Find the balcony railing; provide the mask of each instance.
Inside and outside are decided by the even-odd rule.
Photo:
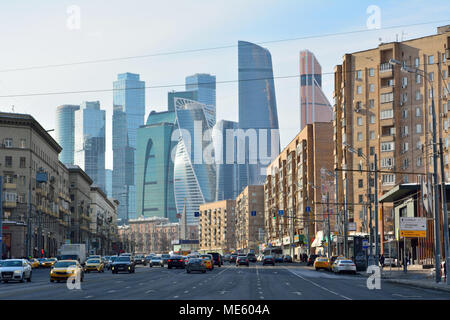
[[[383,72],[392,71],[393,67],[393,65],[389,63],[384,63],[380,64],[380,72]]]

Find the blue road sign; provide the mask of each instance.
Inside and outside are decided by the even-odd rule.
[[[279,210],[278,212],[279,216],[282,216],[283,214],[283,210]]]
[[[199,217],[200,213],[199,215],[199,212],[194,212],[194,216],[197,217]]]
[[[312,209],[308,206],[306,207],[305,208],[305,212],[310,212],[311,210]]]
[[[362,245],[363,249],[367,249],[369,246],[369,241],[364,239],[363,238]]]
[[[256,211],[251,211],[251,216],[256,216]]]

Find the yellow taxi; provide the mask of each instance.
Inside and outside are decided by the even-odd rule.
[[[104,272],[104,264],[100,258],[94,258],[92,259],[88,259],[85,264],[85,270],[88,274],[91,271]]]
[[[60,260],[55,263],[52,268],[50,272],[50,282],[58,281],[56,282],[65,281],[70,277],[79,277],[80,281],[84,281],[84,272],[81,266],[78,261],[74,260]]]
[[[211,255],[207,254],[203,254],[202,256],[201,254],[199,258],[203,260],[204,263],[207,270],[212,271],[213,267],[213,265]]]
[[[49,258],[47,259],[43,261],[42,261],[40,266],[45,268],[49,268],[53,266],[58,260],[55,258]]]
[[[32,258],[28,260],[30,264],[32,267],[33,268],[39,268],[40,264],[40,263],[37,259],[33,258]]]
[[[322,269],[328,270],[329,263],[329,259],[326,257],[317,257],[315,260],[314,264],[314,268],[317,270]]]

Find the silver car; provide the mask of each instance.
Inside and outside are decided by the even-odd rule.
[[[17,281],[24,282],[25,278],[29,282],[31,282],[32,276],[32,268],[30,264],[24,259],[9,259],[7,260],[3,260],[0,269],[0,279],[5,283],[9,281]]]
[[[157,256],[153,256],[155,257],[152,257],[149,263],[149,267],[157,266],[164,267],[164,262],[162,258]]]

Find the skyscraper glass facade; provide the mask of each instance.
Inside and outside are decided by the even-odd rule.
[[[136,209],[135,166],[136,161],[135,156],[137,133],[137,129],[144,124],[145,110],[145,82],[140,80],[140,75],[131,73],[118,74],[118,79],[113,84],[113,104],[114,108],[113,121],[113,197],[119,199],[120,203],[118,210],[118,215],[123,221],[127,219],[135,218]]]
[[[59,159],[62,163],[67,164],[74,164],[75,137],[75,111],[80,109],[80,105],[62,105],[57,107],[56,114],[56,126],[55,130],[56,140],[61,146],[63,149],[59,155]]]
[[[202,104],[210,106],[216,106],[216,76],[208,74],[194,74],[186,77],[185,82],[185,88],[188,92],[194,90],[198,92],[198,96],[197,99],[191,99],[201,103]]]
[[[176,91],[168,92],[168,111],[175,111],[175,98],[183,98],[195,101],[198,101],[198,92],[194,90],[192,91]]]
[[[239,169],[239,193],[248,185],[260,185],[264,183],[266,174],[265,173],[266,168],[271,161],[279,154],[280,150],[278,129],[279,128],[271,56],[268,50],[255,44],[243,41],[238,41],[238,64],[239,94],[239,128],[244,130],[255,129],[258,138],[256,155],[249,146],[252,142],[246,137],[245,158],[245,164],[238,165]],[[261,146],[265,146],[262,151]],[[266,135],[262,134],[264,131]]]
[[[177,140],[171,141],[173,131],[176,129],[176,117],[175,112],[157,112],[153,111],[148,117],[146,125],[138,128],[136,163],[137,177],[136,182],[137,216],[142,215],[146,217],[150,217],[155,216],[168,218],[170,222],[174,222],[178,221],[174,193],[174,179],[173,181],[174,163],[170,155],[177,145]]]
[[[205,132],[211,129],[215,123],[215,113],[207,112],[205,105],[199,103],[191,100],[175,98],[175,107],[178,125],[180,132],[176,153],[174,167],[174,185],[177,213],[182,214],[186,204],[186,215],[188,224],[198,224],[198,218],[194,216],[194,212],[198,210],[200,204],[207,202],[211,202],[215,200],[216,174],[215,163],[204,157],[208,150],[210,155],[213,149],[212,136],[208,139]]]
[[[102,190],[106,190],[105,173],[105,111],[100,109],[100,104],[99,100],[94,102],[83,102],[80,109],[75,112],[75,155],[74,160],[75,164],[81,167],[91,178],[94,184],[98,185]]]

